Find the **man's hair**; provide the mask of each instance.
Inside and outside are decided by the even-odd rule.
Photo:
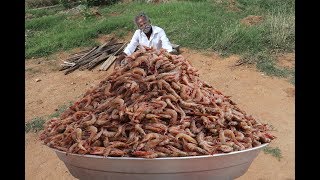
[[[135,17],[134,22],[138,27],[137,21],[139,20],[137,19],[144,18],[147,22],[151,23],[150,18],[143,12],[141,12]]]

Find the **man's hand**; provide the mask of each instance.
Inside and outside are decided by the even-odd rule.
[[[124,52],[122,53],[116,58],[114,68],[119,67],[121,65],[121,61],[125,58],[126,54]]]

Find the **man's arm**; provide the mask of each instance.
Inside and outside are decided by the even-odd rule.
[[[131,55],[135,50],[139,44],[139,32],[140,31],[136,30],[130,42],[126,47],[124,50],[124,53],[127,55]]]
[[[139,43],[139,36],[138,31],[136,31],[133,36],[130,42],[125,48],[123,52],[119,55],[118,56],[116,60],[115,59],[115,64],[114,68],[118,67],[120,65],[122,60],[127,56],[132,54],[135,50]]]
[[[168,52],[172,52],[173,49],[171,44],[169,40],[166,35],[165,31],[163,29],[160,33],[160,38],[161,36],[160,40],[162,41],[162,48],[167,50]]]

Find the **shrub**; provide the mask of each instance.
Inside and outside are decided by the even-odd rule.
[[[50,6],[54,5],[59,4],[59,0],[26,0],[25,3],[26,7],[32,8],[36,8],[41,7]]]
[[[114,3],[118,1],[119,0],[85,0],[83,1],[85,5],[90,6],[94,6],[105,5],[109,5]]]

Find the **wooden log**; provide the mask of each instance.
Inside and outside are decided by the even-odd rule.
[[[71,67],[69,66],[63,66],[58,70],[61,71],[65,70]]]
[[[125,45],[128,43],[124,43],[117,51],[117,53],[116,51],[114,55],[116,56],[120,54],[121,52],[122,54],[123,49],[124,51]]]
[[[74,66],[75,64],[75,63],[64,61],[64,64],[62,65]]]
[[[118,57],[114,56],[123,50],[125,46],[128,42],[125,43],[116,51],[105,61],[99,69],[100,70],[104,70],[104,71],[108,70],[108,69],[115,60],[115,59]]]
[[[91,61],[91,59],[83,59],[83,61],[77,63],[73,66],[70,68],[66,70],[64,74],[66,75],[72,72],[80,67],[85,64]],[[101,55],[99,54],[97,55],[95,56],[97,56]],[[84,69],[79,69],[82,70]]]
[[[111,56],[110,53],[108,56],[108,49],[106,53],[105,51],[104,54],[100,56],[101,57],[94,59],[96,60],[91,61],[87,67],[87,69],[91,70],[92,69],[98,65],[104,60],[105,60]],[[117,46],[111,49],[110,47],[109,50],[110,51],[117,52],[119,52],[114,54],[116,55],[121,51],[125,48],[124,47],[123,43],[117,43],[112,45],[117,45]]]
[[[102,53],[101,55],[96,57],[92,60],[91,60],[87,63],[85,65],[81,66],[81,69],[79,70],[89,69],[89,67],[90,67],[98,61],[100,61],[98,60],[108,55],[107,53]]]
[[[87,59],[82,61],[85,61],[85,63],[91,63],[93,61],[98,61],[98,57],[104,53],[109,54],[110,54],[117,50],[117,46],[110,46],[112,47],[107,47],[109,48],[102,52],[96,52],[96,53],[89,56],[90,57],[84,58]],[[78,69],[83,70],[91,66],[87,64],[82,66],[80,66],[82,67]],[[105,59],[104,57],[103,61]]]
[[[98,65],[103,61],[111,56],[111,54],[107,54],[105,55],[101,55],[98,59],[93,62],[89,62],[91,63],[87,69],[90,70],[97,66]]]
[[[69,74],[70,73],[79,68],[79,70],[83,70],[87,68],[88,67],[81,67],[84,65],[88,63],[94,59],[100,56],[103,52],[99,51],[101,52],[95,52],[96,48],[97,50],[99,46],[92,48],[88,53],[87,53],[76,61],[73,62],[76,63],[73,67],[69,68],[66,72],[65,70],[65,75]],[[64,67],[63,69],[65,69]]]
[[[100,52],[98,53],[97,53],[89,58],[86,59],[79,63],[81,67],[80,69],[79,67],[79,70],[83,70],[87,68],[86,67],[85,65],[89,63],[96,58],[100,56],[102,56],[100,55],[104,52]]]
[[[114,37],[112,37],[109,41],[102,44],[103,45],[93,47],[93,48],[76,53],[73,54],[73,56],[68,58],[59,70],[62,71],[62,70],[66,70],[64,74],[68,74],[72,72],[77,69],[82,70],[87,69],[91,70],[105,60],[105,61],[112,60],[109,62],[105,62],[105,66],[101,69],[106,70],[107,70],[112,63],[113,63],[116,58],[114,56],[119,54],[124,48],[124,46],[128,43],[118,43]]]
[[[96,53],[91,53],[91,54],[84,58],[79,62],[76,63],[86,62],[90,61],[98,56],[99,56],[104,52],[94,52]]]
[[[103,50],[103,48],[106,48],[104,47],[112,45],[114,44],[118,44],[116,43],[115,43],[115,39],[113,36],[109,41],[105,43],[100,46],[99,46],[93,51],[89,49],[74,53],[71,54],[71,57],[70,57],[64,61],[67,61],[72,62],[70,61],[80,57],[81,56],[85,55],[83,54],[90,52],[88,51],[92,51],[89,53],[95,52],[99,52]]]
[[[93,48],[88,52],[84,54],[86,55],[83,55],[82,57],[78,59],[76,63],[81,61],[85,58],[91,54],[91,52],[92,52],[98,48],[98,46],[97,46]]]
[[[108,46],[103,47],[102,50],[102,51],[106,51],[108,48],[116,46],[120,44],[124,44],[121,42],[118,42],[111,44]]]
[[[99,70],[101,70],[106,71],[111,65],[115,60],[117,57],[113,55],[111,55],[102,65]]]
[[[103,52],[108,52],[108,54],[111,54],[119,49],[117,47],[119,46],[114,45],[110,45],[110,46],[103,50]]]
[[[77,68],[81,65],[77,64],[76,65],[72,67],[67,69],[64,74],[66,75],[72,72],[77,69]]]
[[[85,54],[83,52],[82,54],[78,54],[73,56],[66,59],[65,61],[72,62],[76,61],[77,60]]]
[[[97,52],[101,51],[104,47],[108,46],[115,43],[116,41],[114,37],[112,37],[109,41],[100,46],[96,51]]]

